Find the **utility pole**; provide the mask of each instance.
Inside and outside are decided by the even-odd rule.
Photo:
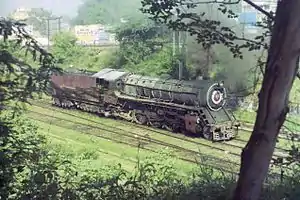
[[[187,51],[186,47],[187,33],[186,31],[182,31],[180,35],[180,42],[181,40],[180,45],[181,49],[180,53],[179,70],[179,80],[183,79],[182,78],[183,72],[183,70],[186,66],[186,58],[187,52],[185,51]]]
[[[49,51],[50,45],[50,21],[54,20],[58,20],[58,32],[61,32],[61,19],[62,17],[60,16],[58,17],[50,17],[46,18],[47,22],[47,41],[48,39],[47,45]]]
[[[177,57],[179,53],[179,31],[175,30],[173,32],[173,56],[176,57],[176,58],[178,64],[178,60]]]
[[[182,80],[183,70],[186,66],[186,47],[187,33],[188,32],[184,31],[173,30],[173,58],[176,58],[176,66],[178,66],[178,79],[181,80]],[[173,20],[175,21],[177,16],[174,12],[173,16]],[[178,57],[178,56],[180,56],[179,60]]]
[[[49,51],[50,47],[50,18],[47,18],[47,48]]]
[[[173,30],[172,35],[173,33],[173,60],[175,57],[176,61],[175,59],[175,64],[176,68],[178,65],[178,79],[181,80],[182,76],[181,70],[182,71],[179,60],[178,61],[179,49],[179,42],[180,32],[177,30]],[[173,16],[173,20],[175,21],[177,16],[174,12]]]

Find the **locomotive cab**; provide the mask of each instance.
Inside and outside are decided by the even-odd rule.
[[[105,89],[112,89],[121,88],[123,84],[122,83],[122,78],[128,74],[127,72],[117,71],[114,69],[108,68],[106,68],[98,72],[91,76],[96,78],[96,84]]]
[[[96,83],[99,88],[103,88],[108,89],[109,87],[109,82],[102,78],[96,78]]]

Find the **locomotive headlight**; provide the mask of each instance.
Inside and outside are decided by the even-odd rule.
[[[224,85],[223,82],[218,82],[220,83],[216,83],[210,86],[207,92],[206,98],[207,104],[207,105],[211,110],[216,111],[220,110],[225,104],[226,102],[226,88],[222,85]]]
[[[212,102],[216,105],[218,105],[223,99],[223,95],[220,91],[216,90],[215,89],[212,93],[211,98]]]

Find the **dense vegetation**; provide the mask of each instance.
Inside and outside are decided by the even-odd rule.
[[[121,19],[125,20],[129,20],[139,18],[144,18],[146,17],[138,10],[141,5],[139,0],[120,1],[116,0],[85,0],[83,4],[79,7],[77,16],[72,20],[73,24],[78,24],[82,25],[91,24],[98,24],[96,23],[104,24],[108,24],[113,25],[121,23]]]
[[[32,97],[35,92],[45,92],[49,73],[60,69],[56,65],[66,68],[71,66],[96,70],[109,66],[155,76],[167,75],[177,77],[176,68],[170,42],[170,31],[165,24],[140,18],[124,24],[117,24],[115,27],[120,46],[116,49],[83,48],[76,45],[74,35],[67,32],[53,36],[54,45],[51,51],[56,59],[42,49],[21,30],[17,32],[19,45],[6,41],[2,42],[0,48],[1,57],[0,84],[0,110],[1,152],[0,191],[1,199],[187,199],[229,199],[235,186],[235,176],[200,165],[195,172],[183,177],[178,176],[174,162],[176,158],[170,158],[170,153],[162,153],[137,162],[134,172],[128,172],[120,165],[104,167],[100,169],[91,169],[83,168],[78,163],[85,159],[93,159],[94,154],[90,152],[84,152],[78,156],[71,155],[51,144],[44,134],[39,134],[35,123],[27,119],[26,115],[14,111],[22,111],[22,107],[16,106]],[[253,85],[246,79],[250,76],[246,73],[255,65],[254,53],[243,52],[244,60],[232,59],[230,50],[221,45],[213,46],[208,52],[206,47],[196,43],[197,37],[188,37],[187,47],[189,52],[184,78],[194,78],[208,72],[212,78],[220,78],[228,80],[234,90],[243,89]],[[270,181],[261,194],[261,199],[297,199],[299,191],[298,151],[295,145],[290,152],[290,159],[287,164],[294,169],[291,174],[285,171],[285,176]],[[74,23],[94,23],[101,22],[109,24],[116,23],[121,16],[125,18],[140,16],[139,14],[131,16],[130,6],[139,4],[119,4],[120,16],[113,18],[111,14],[117,1],[87,1],[79,10],[79,14]],[[19,28],[20,24],[2,20],[0,24],[1,32],[4,36],[12,29],[12,25]],[[20,47],[20,40],[33,41],[24,44],[26,49]],[[25,56],[26,50],[34,57]]]
[[[135,17],[126,23],[115,23],[114,30],[117,39],[120,44],[118,48],[80,48],[75,43],[75,37],[68,33],[59,34],[53,37],[54,46],[53,47],[53,54],[60,58],[66,57],[61,60],[63,65],[67,66],[71,65],[81,68],[87,68],[96,71],[105,67],[122,68],[129,71],[147,75],[178,78],[178,61],[182,61],[185,63],[183,71],[183,79],[194,79],[200,76],[209,76],[218,80],[222,79],[234,91],[239,91],[246,92],[245,88],[251,88],[253,84],[256,72],[256,52],[244,52],[244,60],[233,59],[229,50],[220,45],[213,47],[208,51],[197,43],[197,38],[187,35],[185,49],[180,47],[174,56],[173,31],[161,23],[156,23],[148,19]],[[239,33],[241,31],[236,23],[229,20],[224,20],[225,24],[236,26]],[[89,21],[89,23],[97,23],[96,19]],[[76,20],[80,19],[80,15],[78,15]],[[186,50],[186,54],[180,54]],[[89,9],[94,9],[94,7],[90,6]],[[247,74],[250,70],[252,75]],[[104,17],[100,14],[96,16]],[[210,16],[214,18],[218,16]]]

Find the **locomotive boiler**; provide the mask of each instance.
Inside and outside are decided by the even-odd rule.
[[[208,80],[200,80],[188,81],[172,79],[163,79],[138,75],[113,69],[107,68],[93,74],[81,74],[67,73],[60,75],[52,75],[51,79],[52,93],[54,104],[63,107],[74,107],[79,109],[104,115],[118,117],[136,122],[137,123],[165,129],[175,132],[182,132],[204,137],[209,140],[215,141],[228,140],[233,138],[237,135],[239,124],[235,119],[231,112],[225,109],[226,99],[227,93],[223,83],[218,83]]]
[[[218,111],[224,106],[226,97],[226,90],[223,86],[223,83],[215,83],[207,80],[185,81],[172,79],[170,80],[161,80],[161,79],[144,76],[136,75],[128,75],[124,81],[125,86],[123,90],[125,94],[142,98],[147,98],[158,99],[162,101],[168,102],[172,102],[179,105],[193,106],[196,107],[207,106],[210,110],[214,111]]]

